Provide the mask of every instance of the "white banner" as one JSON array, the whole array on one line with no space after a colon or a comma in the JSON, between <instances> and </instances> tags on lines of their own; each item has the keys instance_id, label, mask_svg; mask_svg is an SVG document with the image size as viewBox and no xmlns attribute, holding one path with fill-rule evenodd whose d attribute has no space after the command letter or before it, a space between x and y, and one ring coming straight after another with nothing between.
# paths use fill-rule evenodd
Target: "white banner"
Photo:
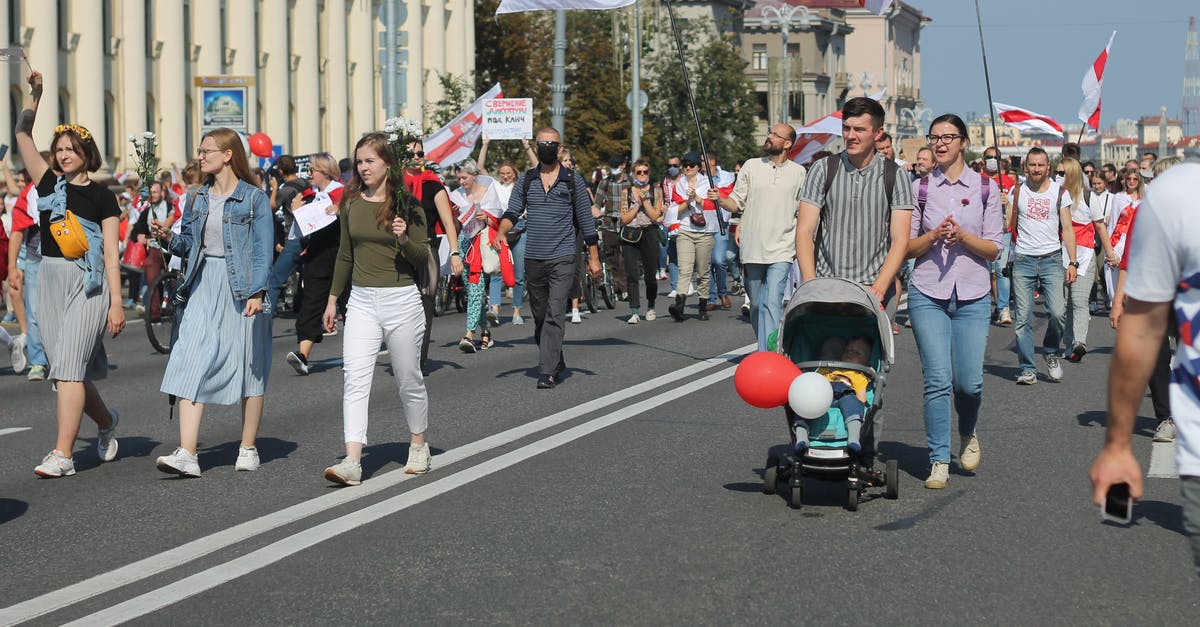
<instances>
[{"instance_id":1,"label":"white banner","mask_svg":"<svg viewBox=\"0 0 1200 627\"><path fill-rule=\"evenodd\" d=\"M483 111L482 134L489 139L508 140L531 139L533 123L533 101L529 98L495 99L485 100L483 104Z\"/></svg>"},{"instance_id":2,"label":"white banner","mask_svg":"<svg viewBox=\"0 0 1200 627\"><path fill-rule=\"evenodd\" d=\"M501 0L496 15L520 12L544 10L573 9L587 9L600 10L620 8L634 4L637 0Z\"/></svg>"},{"instance_id":3,"label":"white banner","mask_svg":"<svg viewBox=\"0 0 1200 627\"><path fill-rule=\"evenodd\" d=\"M502 97L501 86L497 83L477 100L466 110L445 126L424 139L423 143L426 161L435 162L442 166L453 164L470 156L480 135L484 101Z\"/></svg>"}]
</instances>

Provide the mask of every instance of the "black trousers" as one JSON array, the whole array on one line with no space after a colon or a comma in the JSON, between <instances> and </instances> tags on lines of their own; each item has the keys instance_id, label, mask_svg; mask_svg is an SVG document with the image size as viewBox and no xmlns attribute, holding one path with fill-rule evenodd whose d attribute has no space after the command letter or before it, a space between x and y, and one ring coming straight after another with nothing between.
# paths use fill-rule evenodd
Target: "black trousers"
<instances>
[{"instance_id":1,"label":"black trousers","mask_svg":"<svg viewBox=\"0 0 1200 627\"><path fill-rule=\"evenodd\" d=\"M423 370L428 359L428 355L431 342L431 333L434 314L436 291L434 296L429 296L422 295L421 300L424 313L425 325L424 335L422 339L420 358L420 363ZM434 258L436 266L441 268L439 253L439 246L440 242L435 241L430 244L430 251ZM436 285L440 282L440 275L429 279Z\"/></svg>"},{"instance_id":2,"label":"black trousers","mask_svg":"<svg viewBox=\"0 0 1200 627\"><path fill-rule=\"evenodd\" d=\"M1169 387L1171 376L1170 362L1172 354L1170 348L1170 333L1163 339L1149 383L1149 389L1154 413L1156 418L1160 421L1172 417L1169 399Z\"/></svg>"},{"instance_id":3,"label":"black trousers","mask_svg":"<svg viewBox=\"0 0 1200 627\"><path fill-rule=\"evenodd\" d=\"M632 244L622 241L620 246L624 263L626 280L629 296L629 303L631 308L640 308L640 302L638 286L638 278L639 260L641 264L641 270L649 309L653 309L658 291L656 276L659 254L659 246L657 234L651 228L643 228L641 237L637 244Z\"/></svg>"},{"instance_id":4,"label":"black trousers","mask_svg":"<svg viewBox=\"0 0 1200 627\"><path fill-rule=\"evenodd\" d=\"M339 249L335 246L316 251L310 250L305 255L301 271L303 286L295 325L298 341L311 341L318 343L322 342L324 331L322 318L327 305L332 283L333 269Z\"/></svg>"},{"instance_id":5,"label":"black trousers","mask_svg":"<svg viewBox=\"0 0 1200 627\"><path fill-rule=\"evenodd\" d=\"M540 375L551 375L565 366L562 348L565 333L566 307L571 294L577 255L548 260L525 259L525 289L535 322L534 338L538 346Z\"/></svg>"}]
</instances>

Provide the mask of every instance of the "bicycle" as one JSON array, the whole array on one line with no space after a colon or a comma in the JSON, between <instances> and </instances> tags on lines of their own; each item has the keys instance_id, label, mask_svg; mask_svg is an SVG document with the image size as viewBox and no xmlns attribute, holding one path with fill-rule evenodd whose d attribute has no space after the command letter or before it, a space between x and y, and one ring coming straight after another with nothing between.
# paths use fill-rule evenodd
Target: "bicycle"
<instances>
[{"instance_id":1,"label":"bicycle","mask_svg":"<svg viewBox=\"0 0 1200 627\"><path fill-rule=\"evenodd\" d=\"M615 309L615 290L612 276L605 254L600 255L601 277L595 280L587 270L589 259L588 251L581 251L579 262L583 266L581 290L582 298L589 312L594 314L598 311L597 293L601 298L606 308L610 310Z\"/></svg>"},{"instance_id":2,"label":"bicycle","mask_svg":"<svg viewBox=\"0 0 1200 627\"><path fill-rule=\"evenodd\" d=\"M452 302L457 312L465 312L467 303L466 290L460 273L441 276L434 301L434 314L439 317L445 315Z\"/></svg>"},{"instance_id":3,"label":"bicycle","mask_svg":"<svg viewBox=\"0 0 1200 627\"><path fill-rule=\"evenodd\" d=\"M177 336L176 297L179 283L182 279L182 273L177 270L165 269L147 290L147 305L157 303L159 308L157 316L152 315L154 306L146 306L143 315L149 341L156 351L162 354L169 354L174 340Z\"/></svg>"}]
</instances>

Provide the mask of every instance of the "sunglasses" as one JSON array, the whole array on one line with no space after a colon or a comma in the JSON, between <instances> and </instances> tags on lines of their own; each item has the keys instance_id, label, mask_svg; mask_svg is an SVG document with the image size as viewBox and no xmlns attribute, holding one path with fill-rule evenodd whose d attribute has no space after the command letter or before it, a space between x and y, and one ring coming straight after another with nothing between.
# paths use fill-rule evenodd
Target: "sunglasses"
<instances>
[{"instance_id":1,"label":"sunglasses","mask_svg":"<svg viewBox=\"0 0 1200 627\"><path fill-rule=\"evenodd\" d=\"M1056 175L1061 176L1065 176L1065 171L1063 170L1057 170L1056 173Z\"/></svg>"},{"instance_id":2,"label":"sunglasses","mask_svg":"<svg viewBox=\"0 0 1200 627\"><path fill-rule=\"evenodd\" d=\"M650 170L646 169L636 169L638 170L634 170L634 174L637 175L648 175Z\"/></svg>"},{"instance_id":3,"label":"sunglasses","mask_svg":"<svg viewBox=\"0 0 1200 627\"><path fill-rule=\"evenodd\" d=\"M699 167L699 163L688 162L684 162L682 166L686 168Z\"/></svg>"},{"instance_id":4,"label":"sunglasses","mask_svg":"<svg viewBox=\"0 0 1200 627\"><path fill-rule=\"evenodd\" d=\"M537 146L558 147L561 143L557 141L537 141L536 144Z\"/></svg>"},{"instance_id":5,"label":"sunglasses","mask_svg":"<svg viewBox=\"0 0 1200 627\"><path fill-rule=\"evenodd\" d=\"M425 152L423 151L416 151L413 153L415 157L419 158L423 158L425 156Z\"/></svg>"}]
</instances>

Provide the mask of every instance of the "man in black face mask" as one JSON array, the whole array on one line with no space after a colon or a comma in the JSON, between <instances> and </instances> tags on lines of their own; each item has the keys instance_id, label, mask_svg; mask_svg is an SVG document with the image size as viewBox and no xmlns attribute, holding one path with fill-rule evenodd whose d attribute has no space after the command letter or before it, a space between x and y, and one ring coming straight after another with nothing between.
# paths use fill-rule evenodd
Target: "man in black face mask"
<instances>
[{"instance_id":1,"label":"man in black face mask","mask_svg":"<svg viewBox=\"0 0 1200 627\"><path fill-rule=\"evenodd\" d=\"M497 240L502 242L522 214L526 213L525 287L535 321L535 340L539 349L539 368L538 389L555 388L566 368L562 350L566 319L565 315L577 258L575 244L576 230L580 230L589 253L588 272L597 279L601 272L595 224L585 181L576 172L560 166L561 134L554 128L542 128L535 136L539 167L527 171L514 186L507 210L502 217Z\"/></svg>"}]
</instances>

